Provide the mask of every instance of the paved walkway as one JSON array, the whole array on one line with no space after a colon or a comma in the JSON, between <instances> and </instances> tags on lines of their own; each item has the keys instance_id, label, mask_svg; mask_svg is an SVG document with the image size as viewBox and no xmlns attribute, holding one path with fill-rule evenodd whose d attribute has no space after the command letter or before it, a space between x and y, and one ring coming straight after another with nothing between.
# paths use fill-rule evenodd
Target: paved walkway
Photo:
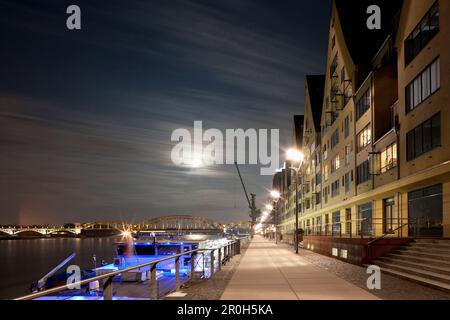
<instances>
[{"instance_id":1,"label":"paved walkway","mask_svg":"<svg viewBox=\"0 0 450 320\"><path fill-rule=\"evenodd\" d=\"M255 236L245 253L237 269L221 297L222 300L345 300L369 300L378 298L370 293L358 287L315 265L288 249L278 246L259 236Z\"/></svg>"}]
</instances>

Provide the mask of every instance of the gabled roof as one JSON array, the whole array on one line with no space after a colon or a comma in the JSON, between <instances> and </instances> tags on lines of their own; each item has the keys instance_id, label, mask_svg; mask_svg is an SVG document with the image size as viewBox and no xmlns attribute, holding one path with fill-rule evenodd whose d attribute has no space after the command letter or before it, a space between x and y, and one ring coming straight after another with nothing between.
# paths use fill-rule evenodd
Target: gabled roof
<instances>
[{"instance_id":1,"label":"gabled roof","mask_svg":"<svg viewBox=\"0 0 450 320\"><path fill-rule=\"evenodd\" d=\"M370 63L388 36L393 31L392 25L403 4L403 0L360 0L356 1L348 0L335 0L335 3L346 44L355 65ZM371 16L367 12L367 8L372 5L376 5L380 7L381 11L381 30L369 30L367 27L367 19Z\"/></svg>"},{"instance_id":2,"label":"gabled roof","mask_svg":"<svg viewBox=\"0 0 450 320\"><path fill-rule=\"evenodd\" d=\"M320 131L321 116L322 112L323 101L325 81L325 75L306 75L306 81L308 89L309 97L314 124L316 131Z\"/></svg>"}]
</instances>

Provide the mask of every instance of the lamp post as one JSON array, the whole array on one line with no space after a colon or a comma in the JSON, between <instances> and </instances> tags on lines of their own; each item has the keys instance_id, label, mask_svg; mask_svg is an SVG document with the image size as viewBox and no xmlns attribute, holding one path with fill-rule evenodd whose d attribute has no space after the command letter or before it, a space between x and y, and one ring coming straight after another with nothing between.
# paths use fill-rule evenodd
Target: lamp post
<instances>
[{"instance_id":1,"label":"lamp post","mask_svg":"<svg viewBox=\"0 0 450 320\"><path fill-rule=\"evenodd\" d=\"M274 216L275 230L275 243L278 244L278 200L279 200L281 195L280 194L277 190L272 190L270 193L271 198L276 202L277 206ZM273 210L273 205L272 208Z\"/></svg>"},{"instance_id":2,"label":"lamp post","mask_svg":"<svg viewBox=\"0 0 450 320\"><path fill-rule=\"evenodd\" d=\"M289 149L287 152L286 156L287 160L294 162L299 162L299 168L290 166L286 168L295 172L296 179L295 184L295 228L294 243L295 253L298 254L299 245L298 232L299 234L298 212L298 191L299 175L300 169L304 156L302 152L295 149Z\"/></svg>"}]
</instances>

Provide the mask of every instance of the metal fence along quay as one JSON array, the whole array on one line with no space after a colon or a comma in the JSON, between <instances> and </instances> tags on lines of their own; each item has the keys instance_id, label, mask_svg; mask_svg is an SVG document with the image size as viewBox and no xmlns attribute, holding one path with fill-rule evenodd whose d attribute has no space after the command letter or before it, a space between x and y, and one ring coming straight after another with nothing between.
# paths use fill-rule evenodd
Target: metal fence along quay
<instances>
[{"instance_id":1,"label":"metal fence along quay","mask_svg":"<svg viewBox=\"0 0 450 320\"><path fill-rule=\"evenodd\" d=\"M178 291L181 286L180 258L184 256L190 256L190 266L188 280L195 280L195 264L198 257L209 257L209 265L203 263L203 269L204 278L211 278L216 272L221 270L222 265L228 261L237 254L240 254L241 245L246 243L246 239L244 238L239 241L231 241L226 245L214 248L202 249L197 249L136 265L119 270L96 276L76 282L67 284L27 295L13 300L31 300L43 297L66 290L70 290L76 287L80 287L84 285L88 285L92 282L98 281L102 283L103 295L103 300L113 300L113 281L114 277L118 276L131 271L139 270L143 268L149 268L149 287L150 299L155 300L159 298L157 274L157 265L168 260L175 260L175 285L171 291ZM135 297L139 299L144 297Z\"/></svg>"}]
</instances>

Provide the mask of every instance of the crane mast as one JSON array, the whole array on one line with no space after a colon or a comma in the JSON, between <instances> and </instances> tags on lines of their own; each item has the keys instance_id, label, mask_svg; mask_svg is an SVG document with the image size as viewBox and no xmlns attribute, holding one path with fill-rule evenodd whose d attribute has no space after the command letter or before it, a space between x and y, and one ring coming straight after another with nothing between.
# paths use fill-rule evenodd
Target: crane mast
<instances>
[{"instance_id":1,"label":"crane mast","mask_svg":"<svg viewBox=\"0 0 450 320\"><path fill-rule=\"evenodd\" d=\"M249 197L238 166L237 162L235 162L235 164L244 192L245 196L247 200L250 211L251 225L251 231L250 229L251 236L253 239L254 231L254 227L256 220L256 219L259 215L261 211L256 208L256 195L252 193L251 192L250 197Z\"/></svg>"}]
</instances>

